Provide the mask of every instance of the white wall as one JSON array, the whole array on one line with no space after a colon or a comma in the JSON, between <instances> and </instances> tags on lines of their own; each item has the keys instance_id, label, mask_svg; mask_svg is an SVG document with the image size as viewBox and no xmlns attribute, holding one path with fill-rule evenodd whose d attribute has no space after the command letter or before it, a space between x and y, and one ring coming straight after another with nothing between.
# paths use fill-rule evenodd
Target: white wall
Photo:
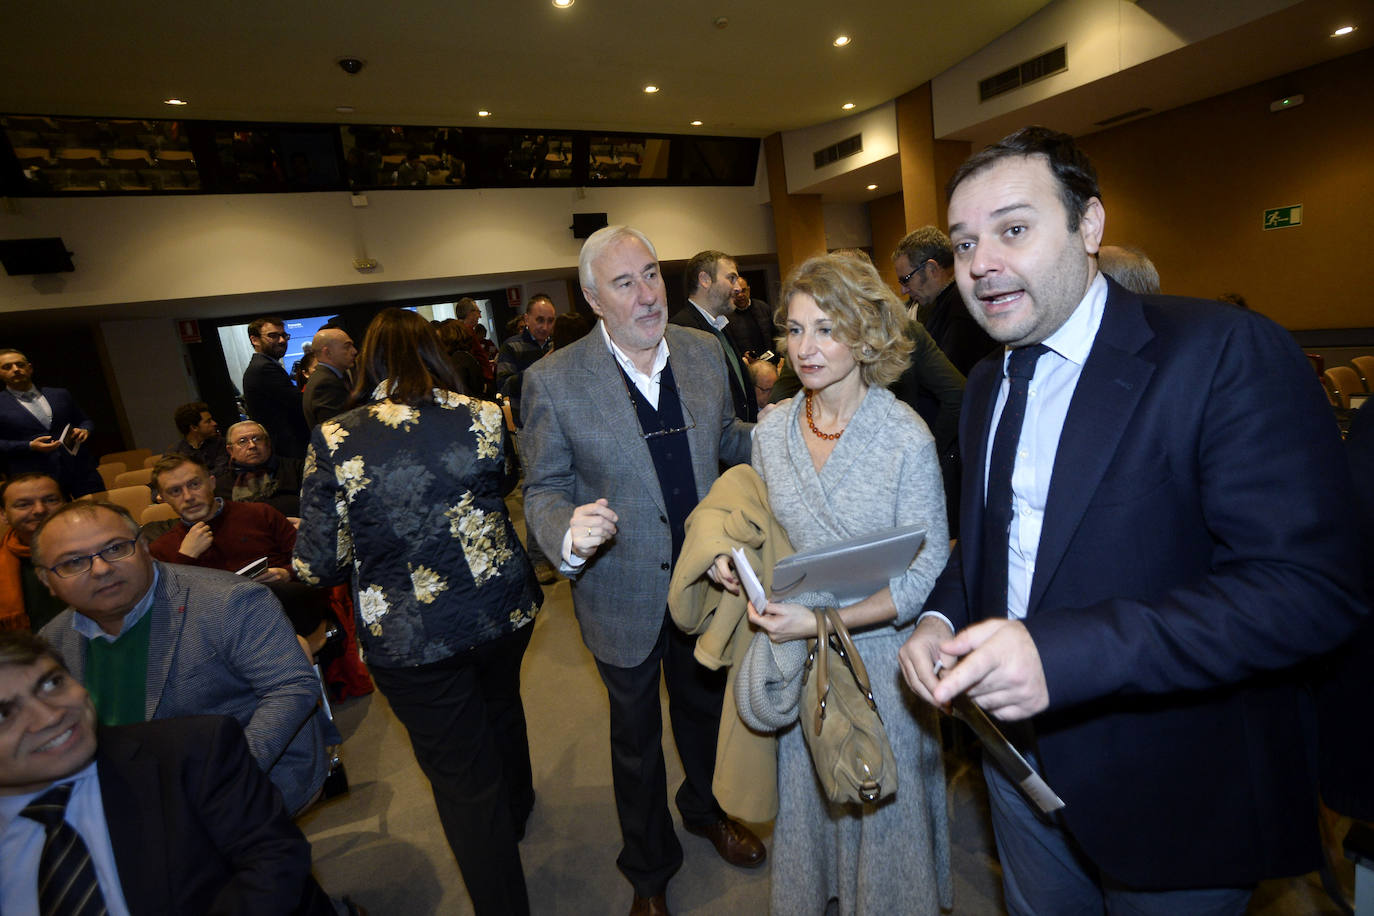
<instances>
[{"instance_id":1,"label":"white wall","mask_svg":"<svg viewBox=\"0 0 1374 916\"><path fill-rule=\"evenodd\" d=\"M98 326L109 360L109 370L118 381L118 398L128 423L127 433L132 437L129 448L148 448L158 453L179 437L171 416L176 407L199 398L188 372L184 349L175 324L170 318L103 322Z\"/></svg>"},{"instance_id":2,"label":"white wall","mask_svg":"<svg viewBox=\"0 0 1374 916\"><path fill-rule=\"evenodd\" d=\"M808 128L784 132L782 136L788 191L794 194L806 193L819 183L898 154L895 101L890 101L871 109ZM862 134L863 151L816 169L813 153L856 134Z\"/></svg>"},{"instance_id":3,"label":"white wall","mask_svg":"<svg viewBox=\"0 0 1374 916\"><path fill-rule=\"evenodd\" d=\"M1146 5L1126 0L1058 0L932 80L935 137L941 137L1108 76L1292 5L1298 0L1154 0ZM978 81L1067 43L1067 70L981 103L978 97Z\"/></svg>"},{"instance_id":4,"label":"white wall","mask_svg":"<svg viewBox=\"0 0 1374 916\"><path fill-rule=\"evenodd\" d=\"M366 208L354 208L347 193L212 195L190 197L24 199L15 213L0 213L0 239L59 235L74 254L75 272L38 278L0 276L0 312L210 297L496 274L514 274L575 266L580 245L569 230L572 211L606 212L611 223L630 223L650 235L664 260L683 259L708 246L748 256L776 251L765 184L761 187L692 188L508 189L368 192ZM351 266L355 257L376 258L378 270L362 275ZM565 309L566 294L554 298Z\"/></svg>"}]
</instances>

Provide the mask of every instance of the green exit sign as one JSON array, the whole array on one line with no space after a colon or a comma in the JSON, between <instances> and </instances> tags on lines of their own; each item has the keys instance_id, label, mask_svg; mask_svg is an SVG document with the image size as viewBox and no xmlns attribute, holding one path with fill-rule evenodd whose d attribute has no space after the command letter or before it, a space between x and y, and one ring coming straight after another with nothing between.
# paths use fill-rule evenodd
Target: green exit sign
<instances>
[{"instance_id":1,"label":"green exit sign","mask_svg":"<svg viewBox=\"0 0 1374 916\"><path fill-rule=\"evenodd\" d=\"M1268 230L1298 226L1302 225L1302 204L1264 210L1263 229Z\"/></svg>"}]
</instances>

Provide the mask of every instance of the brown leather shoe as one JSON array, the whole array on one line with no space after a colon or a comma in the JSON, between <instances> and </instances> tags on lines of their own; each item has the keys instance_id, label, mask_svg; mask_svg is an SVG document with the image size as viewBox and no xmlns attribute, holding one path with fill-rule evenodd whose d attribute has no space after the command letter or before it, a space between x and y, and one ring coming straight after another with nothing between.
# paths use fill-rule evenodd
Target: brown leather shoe
<instances>
[{"instance_id":1,"label":"brown leather shoe","mask_svg":"<svg viewBox=\"0 0 1374 916\"><path fill-rule=\"evenodd\" d=\"M630 916L671 916L666 904L666 894L660 894L649 897L642 897L636 894L630 910Z\"/></svg>"},{"instance_id":2,"label":"brown leather shoe","mask_svg":"<svg viewBox=\"0 0 1374 916\"><path fill-rule=\"evenodd\" d=\"M728 818L724 818L712 824L703 826L684 825L689 832L707 838L712 842L720 856L730 864L747 868L754 868L763 864L766 859L766 850L760 839L744 825Z\"/></svg>"}]
</instances>

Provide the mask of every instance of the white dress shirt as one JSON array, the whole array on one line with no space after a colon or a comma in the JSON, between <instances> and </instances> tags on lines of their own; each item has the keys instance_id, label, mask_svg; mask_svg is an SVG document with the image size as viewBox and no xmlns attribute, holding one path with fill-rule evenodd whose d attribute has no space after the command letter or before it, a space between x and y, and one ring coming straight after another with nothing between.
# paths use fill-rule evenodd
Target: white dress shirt
<instances>
[{"instance_id":1,"label":"white dress shirt","mask_svg":"<svg viewBox=\"0 0 1374 916\"><path fill-rule=\"evenodd\" d=\"M1026 411L1022 424L1012 479L1013 514L1008 539L1008 617L1022 620L1026 615L1051 478L1063 425L1084 364L1092 348L1105 310L1107 287L1103 274L1097 273L1081 301L1064 323L1042 343L1049 349L1038 360L1028 388ZM1001 381L982 461L984 496L986 500L988 467L995 431L1010 390L1005 368L1011 351L1004 349ZM937 616L954 629L949 619L934 607L923 614Z\"/></svg>"},{"instance_id":2,"label":"white dress shirt","mask_svg":"<svg viewBox=\"0 0 1374 916\"><path fill-rule=\"evenodd\" d=\"M50 789L50 785L39 791L22 795L0 796L0 894L0 912L8 916L38 916L37 885L38 867L47 832L43 825L19 814L27 805ZM66 810L65 821L77 830L88 848L109 916L129 916L112 849L95 761L93 761L72 777L54 783L71 782L75 785Z\"/></svg>"}]
</instances>

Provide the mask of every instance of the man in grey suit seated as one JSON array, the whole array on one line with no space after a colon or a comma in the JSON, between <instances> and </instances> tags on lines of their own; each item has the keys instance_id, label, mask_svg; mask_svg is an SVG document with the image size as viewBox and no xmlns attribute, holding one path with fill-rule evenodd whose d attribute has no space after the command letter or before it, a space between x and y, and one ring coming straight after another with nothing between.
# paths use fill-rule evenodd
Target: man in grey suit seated
<instances>
[{"instance_id":1,"label":"man in grey suit seated","mask_svg":"<svg viewBox=\"0 0 1374 916\"><path fill-rule=\"evenodd\" d=\"M666 913L665 887L684 859L668 810L659 692L660 664L668 690L672 728L686 778L675 799L687 830L709 838L726 861L751 868L762 863L766 852L756 836L724 815L711 790L724 683L723 672L710 672L694 661L692 640L675 627L666 613L669 578L683 541L685 519L716 478L720 460L731 465L749 460L751 426L735 418L721 346L705 332L667 324L666 295L656 252L642 232L612 225L589 236L580 255L579 276L585 298L600 319L597 329L526 369L523 393L525 424L519 442L526 458L525 509L528 524L547 556L561 558L561 571L569 576L579 625L609 694L613 784L624 846L617 863L635 889L632 913Z\"/></svg>"},{"instance_id":2,"label":"man in grey suit seated","mask_svg":"<svg viewBox=\"0 0 1374 916\"><path fill-rule=\"evenodd\" d=\"M253 757L281 792L289 812L301 811L320 792L329 766L318 703L321 689L278 601L266 587L230 573L154 562L139 534L139 526L123 508L105 503L69 503L51 514L34 537L33 558L40 580L61 600L70 605L41 631L92 695L102 724L116 725L190 715L226 715L242 725Z\"/></svg>"}]
</instances>

